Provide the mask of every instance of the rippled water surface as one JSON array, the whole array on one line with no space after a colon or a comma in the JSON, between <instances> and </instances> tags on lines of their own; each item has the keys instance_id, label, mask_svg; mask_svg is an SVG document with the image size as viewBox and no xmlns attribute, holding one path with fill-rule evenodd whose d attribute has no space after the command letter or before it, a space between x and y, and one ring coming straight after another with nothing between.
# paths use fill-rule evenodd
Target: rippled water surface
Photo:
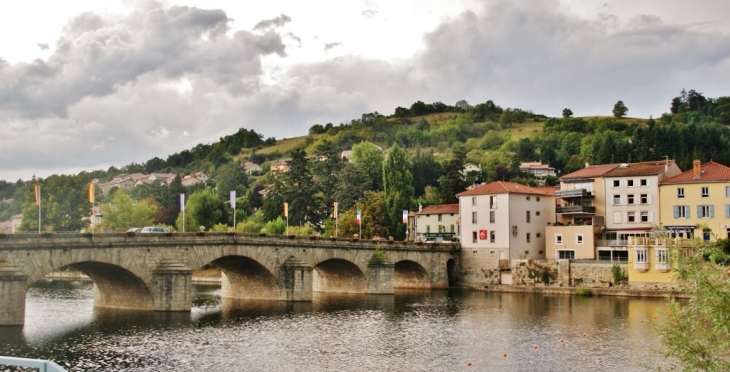
<instances>
[{"instance_id":1,"label":"rippled water surface","mask_svg":"<svg viewBox=\"0 0 730 372\"><path fill-rule=\"evenodd\" d=\"M220 300L217 287L195 286L193 313L130 312L94 309L92 284L87 282L43 282L28 291L25 327L0 327L0 355L51 359L71 370L136 371L449 371L461 370L490 371L640 371L663 364L657 353L659 342L651 326L666 308L664 300L597 297L592 298L455 291L400 291L393 296L315 294L314 303L259 302Z\"/></svg>"}]
</instances>

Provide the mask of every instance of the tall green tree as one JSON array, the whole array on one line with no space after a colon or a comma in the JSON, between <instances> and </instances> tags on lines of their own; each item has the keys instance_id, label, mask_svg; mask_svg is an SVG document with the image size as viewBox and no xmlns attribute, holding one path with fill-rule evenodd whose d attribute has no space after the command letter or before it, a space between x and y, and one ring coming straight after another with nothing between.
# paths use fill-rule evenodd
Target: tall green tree
<instances>
[{"instance_id":1,"label":"tall green tree","mask_svg":"<svg viewBox=\"0 0 730 372\"><path fill-rule=\"evenodd\" d=\"M438 180L441 186L442 198L443 204L458 203L458 199L456 194L465 190L467 185L463 174L464 166L466 158L466 154L463 148L457 148L459 147L453 149L451 158L444 167L444 175Z\"/></svg>"},{"instance_id":2,"label":"tall green tree","mask_svg":"<svg viewBox=\"0 0 730 372\"><path fill-rule=\"evenodd\" d=\"M400 240L405 238L406 225L402 221L402 211L410 208L414 195L413 182L413 178L408 168L408 164L406 152L396 143L389 148L387 157L383 165L383 181L385 197L385 202L390 222L390 235Z\"/></svg>"},{"instance_id":3,"label":"tall green tree","mask_svg":"<svg viewBox=\"0 0 730 372\"><path fill-rule=\"evenodd\" d=\"M617 101L613 108L613 113L614 117L618 118L622 118L627 115L628 109L623 102L624 101L618 100L620 101Z\"/></svg>"},{"instance_id":4,"label":"tall green tree","mask_svg":"<svg viewBox=\"0 0 730 372\"><path fill-rule=\"evenodd\" d=\"M372 180L373 188L375 190L382 190L383 184L382 172L383 156L381 149L380 149L368 141L363 141L358 144L352 146L352 162L361 166Z\"/></svg>"},{"instance_id":5,"label":"tall green tree","mask_svg":"<svg viewBox=\"0 0 730 372\"><path fill-rule=\"evenodd\" d=\"M426 187L438 185L438 180L441 176L443 171L442 166L435 160L433 151L422 151L419 149L409 155L409 170L413 177L414 197L418 198L424 194Z\"/></svg>"},{"instance_id":6,"label":"tall green tree","mask_svg":"<svg viewBox=\"0 0 730 372\"><path fill-rule=\"evenodd\" d=\"M324 207L323 202L317 194L317 188L314 182L306 152L302 149L296 149L291 153L292 158L288 162L290 170L280 176L283 179L281 193L284 202L288 203L288 207L289 221L290 225L301 225L310 224L316 228L321 228L320 212Z\"/></svg>"},{"instance_id":7,"label":"tall green tree","mask_svg":"<svg viewBox=\"0 0 730 372\"><path fill-rule=\"evenodd\" d=\"M359 165L352 163L345 163L337 178L337 184L335 194L335 198L338 203L339 210L345 211L353 207L357 202L361 201L365 198L366 192L372 190L372 180L363 169Z\"/></svg>"},{"instance_id":8,"label":"tall green tree","mask_svg":"<svg viewBox=\"0 0 730 372\"><path fill-rule=\"evenodd\" d=\"M84 175L52 175L44 180L36 182L41 186L41 199L42 231L79 231L88 226L88 218L91 214L91 205L88 201L88 181ZM24 231L38 231L38 207L35 203L34 191L32 187L27 190L25 199L26 201L23 205L23 218L20 229Z\"/></svg>"},{"instance_id":9,"label":"tall green tree","mask_svg":"<svg viewBox=\"0 0 730 372\"><path fill-rule=\"evenodd\" d=\"M222 204L217 194L210 188L194 192L188 199L185 204L185 231L198 231L201 227L207 230L211 230L215 224L220 223L223 215L222 210ZM183 225L182 212L176 222L177 222L178 230L182 231Z\"/></svg>"},{"instance_id":10,"label":"tall green tree","mask_svg":"<svg viewBox=\"0 0 730 372\"><path fill-rule=\"evenodd\" d=\"M220 165L216 171L216 188L218 195L221 200L229 200L230 191L235 190L237 196L243 196L248 186L248 177L238 164L232 162Z\"/></svg>"},{"instance_id":11,"label":"tall green tree","mask_svg":"<svg viewBox=\"0 0 730 372\"><path fill-rule=\"evenodd\" d=\"M361 238L368 239L377 236L383 237L390 236L388 227L390 220L386 206L384 192L367 191L363 200L359 201L351 208L341 213L339 217L339 226L338 233L340 237L351 237L355 234L362 232ZM361 210L361 216L362 226L356 224L356 211Z\"/></svg>"},{"instance_id":12,"label":"tall green tree","mask_svg":"<svg viewBox=\"0 0 730 372\"><path fill-rule=\"evenodd\" d=\"M103 223L104 228L114 231L124 231L130 228L149 226L153 224L153 217L157 207L153 200L149 199L145 199L135 202L127 192L121 191L114 194L111 205L107 204L102 205L102 211L104 216Z\"/></svg>"},{"instance_id":13,"label":"tall green tree","mask_svg":"<svg viewBox=\"0 0 730 372\"><path fill-rule=\"evenodd\" d=\"M312 167L313 179L320 197L325 208L321 211L320 220L323 220L331 214L333 203L334 202L338 184L338 180L337 176L342 168L342 161L340 155L340 149L334 146L332 142L324 139L316 148L314 154L317 161L313 162Z\"/></svg>"}]
</instances>

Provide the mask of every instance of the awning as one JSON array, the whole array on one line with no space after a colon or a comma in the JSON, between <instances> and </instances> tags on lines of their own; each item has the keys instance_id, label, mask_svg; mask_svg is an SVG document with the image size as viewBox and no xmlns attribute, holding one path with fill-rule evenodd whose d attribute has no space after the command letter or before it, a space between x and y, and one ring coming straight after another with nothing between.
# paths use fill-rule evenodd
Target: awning
<instances>
[{"instance_id":1,"label":"awning","mask_svg":"<svg viewBox=\"0 0 730 372\"><path fill-rule=\"evenodd\" d=\"M664 226L664 229L667 230L693 230L697 228L697 225L674 225L672 226Z\"/></svg>"}]
</instances>

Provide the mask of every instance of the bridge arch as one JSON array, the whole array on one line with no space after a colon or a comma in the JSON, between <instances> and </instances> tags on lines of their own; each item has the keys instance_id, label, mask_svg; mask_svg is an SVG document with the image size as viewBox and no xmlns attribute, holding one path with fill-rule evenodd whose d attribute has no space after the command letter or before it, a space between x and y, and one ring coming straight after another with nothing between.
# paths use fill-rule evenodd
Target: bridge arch
<instances>
[{"instance_id":1,"label":"bridge arch","mask_svg":"<svg viewBox=\"0 0 730 372\"><path fill-rule=\"evenodd\" d=\"M411 289L431 289L431 280L428 272L422 265L417 262L409 260L402 260L395 263L394 268L394 288Z\"/></svg>"},{"instance_id":2,"label":"bridge arch","mask_svg":"<svg viewBox=\"0 0 730 372\"><path fill-rule=\"evenodd\" d=\"M90 261L75 263L68 266L81 272L91 278L94 283L94 307L121 309L148 310L154 309L154 303L152 294L150 288L147 283L138 276L123 267L107 263Z\"/></svg>"},{"instance_id":3,"label":"bridge arch","mask_svg":"<svg viewBox=\"0 0 730 372\"><path fill-rule=\"evenodd\" d=\"M367 282L365 274L356 264L344 259L333 258L320 262L314 266L313 275L313 289L315 292L320 291L346 293L367 293Z\"/></svg>"},{"instance_id":4,"label":"bridge arch","mask_svg":"<svg viewBox=\"0 0 730 372\"><path fill-rule=\"evenodd\" d=\"M221 296L225 298L266 299L281 299L281 292L276 275L258 261L246 256L231 255L221 257L216 259L211 262L221 269L222 273L221 278Z\"/></svg>"}]
</instances>

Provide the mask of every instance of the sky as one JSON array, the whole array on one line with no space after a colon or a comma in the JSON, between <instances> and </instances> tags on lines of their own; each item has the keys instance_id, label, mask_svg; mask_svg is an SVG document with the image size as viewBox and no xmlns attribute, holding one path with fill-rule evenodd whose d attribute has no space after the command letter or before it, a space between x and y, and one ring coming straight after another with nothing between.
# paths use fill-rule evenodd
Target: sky
<instances>
[{"instance_id":1,"label":"sky","mask_svg":"<svg viewBox=\"0 0 730 372\"><path fill-rule=\"evenodd\" d=\"M74 0L66 3L41 0L3 0L0 9L0 179L13 180L142 163L154 157L163 158L201 143L213 143L243 127L277 139L306 135L312 124L343 123L375 111L389 116L397 106L409 107L414 101L453 103L464 99L473 105L491 100L503 107L519 108L550 116L560 116L563 108L570 108L576 116L610 115L615 102L623 100L631 117L660 116L682 89L694 89L708 97L730 96L730 1L625 0L547 0L543 1L471 0L372 0L360 1L306 0L228 1L220 0Z\"/></svg>"}]
</instances>

